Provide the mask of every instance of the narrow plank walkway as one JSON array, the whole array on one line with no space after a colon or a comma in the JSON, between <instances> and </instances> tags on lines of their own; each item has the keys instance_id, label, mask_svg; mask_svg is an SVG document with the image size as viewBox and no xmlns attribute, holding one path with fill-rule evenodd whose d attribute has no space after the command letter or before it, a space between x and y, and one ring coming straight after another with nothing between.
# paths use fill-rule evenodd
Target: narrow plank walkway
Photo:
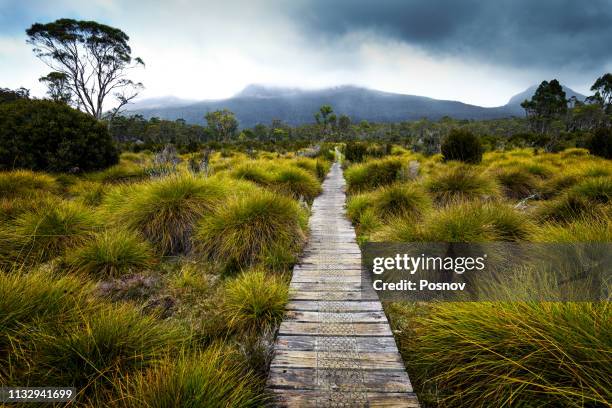
<instances>
[{"instance_id":1,"label":"narrow plank walkway","mask_svg":"<svg viewBox=\"0 0 612 408\"><path fill-rule=\"evenodd\" d=\"M361 253L355 239L355 232L345 215L345 183L340 166L336 161L323 184L323 193L313 202L313 212L310 219L310 240L300 261L294 268L291 284L291 298L275 344L275 354L271 365L267 388L274 396L275 406L300 407L415 407L419 406L378 297L361 268Z\"/></svg>"}]
</instances>

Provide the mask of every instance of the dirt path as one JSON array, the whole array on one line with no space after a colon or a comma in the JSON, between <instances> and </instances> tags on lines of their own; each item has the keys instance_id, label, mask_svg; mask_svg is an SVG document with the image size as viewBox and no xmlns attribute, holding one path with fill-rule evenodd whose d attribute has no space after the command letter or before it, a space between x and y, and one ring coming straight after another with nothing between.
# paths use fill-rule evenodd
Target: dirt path
<instances>
[{"instance_id":1,"label":"dirt path","mask_svg":"<svg viewBox=\"0 0 612 408\"><path fill-rule=\"evenodd\" d=\"M314 201L310 221L311 237L300 262L294 267L291 285L292 296L275 345L275 355L271 365L267 388L275 395L277 406L304 407L419 407L417 401L381 305L366 276L362 276L360 250L356 242L354 229L345 216L345 182L340 166L336 161L323 184L323 193Z\"/></svg>"}]
</instances>

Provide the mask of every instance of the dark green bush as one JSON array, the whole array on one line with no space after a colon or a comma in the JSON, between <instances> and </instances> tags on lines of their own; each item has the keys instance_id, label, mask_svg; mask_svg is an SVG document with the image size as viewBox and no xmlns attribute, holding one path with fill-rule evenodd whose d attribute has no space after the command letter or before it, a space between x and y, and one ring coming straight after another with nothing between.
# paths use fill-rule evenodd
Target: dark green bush
<instances>
[{"instance_id":1,"label":"dark green bush","mask_svg":"<svg viewBox=\"0 0 612 408\"><path fill-rule=\"evenodd\" d=\"M478 163L482 161L483 149L479 140L476 136L467 130L457 129L453 129L443 141L441 147L441 152L445 161L456 160L468 163Z\"/></svg>"},{"instance_id":2,"label":"dark green bush","mask_svg":"<svg viewBox=\"0 0 612 408\"><path fill-rule=\"evenodd\" d=\"M27 100L23 99L0 105L0 170L19 168L58 172L67 171L77 168L82 171L104 168L117 163L119 156L105 125L88 115L63 104L45 100Z\"/></svg>"},{"instance_id":3,"label":"dark green bush","mask_svg":"<svg viewBox=\"0 0 612 408\"><path fill-rule=\"evenodd\" d=\"M344 153L345 155L345 159L351 162L362 162L367 153L368 147L367 143L361 142L347 142Z\"/></svg>"},{"instance_id":4,"label":"dark green bush","mask_svg":"<svg viewBox=\"0 0 612 408\"><path fill-rule=\"evenodd\" d=\"M605 128L601 128L596 130L592 136L587 140L587 147L590 153L608 159L612 159L612 130Z\"/></svg>"}]
</instances>

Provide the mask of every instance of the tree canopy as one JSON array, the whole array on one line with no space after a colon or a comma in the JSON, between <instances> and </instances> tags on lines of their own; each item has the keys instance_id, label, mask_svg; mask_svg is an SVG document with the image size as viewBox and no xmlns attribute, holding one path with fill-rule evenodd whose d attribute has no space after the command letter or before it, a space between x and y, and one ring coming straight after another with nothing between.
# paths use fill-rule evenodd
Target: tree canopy
<instances>
[{"instance_id":1,"label":"tree canopy","mask_svg":"<svg viewBox=\"0 0 612 408\"><path fill-rule=\"evenodd\" d=\"M43 81L50 85L49 90L52 97L66 99L70 94L69 103L99 119L103 116L108 95L114 96L116 103L109 113L113 117L125 105L137 95L143 84L130 80L127 75L132 68L145 63L139 58L132 58L129 37L119 29L92 21L81 21L70 19L59 19L53 22L44 24L36 23L26 30L28 38L27 42L32 45L35 55L53 70Z\"/></svg>"}]
</instances>

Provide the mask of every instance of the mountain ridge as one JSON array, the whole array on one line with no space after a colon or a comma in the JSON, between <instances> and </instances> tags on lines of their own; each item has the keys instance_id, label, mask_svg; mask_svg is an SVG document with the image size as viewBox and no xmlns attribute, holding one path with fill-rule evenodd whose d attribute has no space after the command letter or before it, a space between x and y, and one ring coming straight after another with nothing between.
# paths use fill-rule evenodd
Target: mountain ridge
<instances>
[{"instance_id":1,"label":"mountain ridge","mask_svg":"<svg viewBox=\"0 0 612 408\"><path fill-rule=\"evenodd\" d=\"M436 99L424 96L402 94L370 89L352 85L342 85L328 88L309 90L297 88L279 87L251 84L232 97L224 99L213 100L191 101L170 97L139 101L128 108L125 114L140 114L146 118L157 117L169 120L184 119L187 123L204 124L206 112L222 109L228 109L235 113L241 128L251 127L259 123L269 124L272 120L277 119L294 126L314 122L313 116L320 106L326 104L331 105L337 114L347 114L355 123L364 120L378 122L394 122L420 119L426 117L433 120L448 116L458 119L493 119L516 116L523 116L524 112L520 105L527 94L535 92L536 86L528 88L524 91L511 97L506 105L495 107L483 107L457 101ZM573 94L584 101L584 96L564 86L569 98Z\"/></svg>"}]
</instances>

